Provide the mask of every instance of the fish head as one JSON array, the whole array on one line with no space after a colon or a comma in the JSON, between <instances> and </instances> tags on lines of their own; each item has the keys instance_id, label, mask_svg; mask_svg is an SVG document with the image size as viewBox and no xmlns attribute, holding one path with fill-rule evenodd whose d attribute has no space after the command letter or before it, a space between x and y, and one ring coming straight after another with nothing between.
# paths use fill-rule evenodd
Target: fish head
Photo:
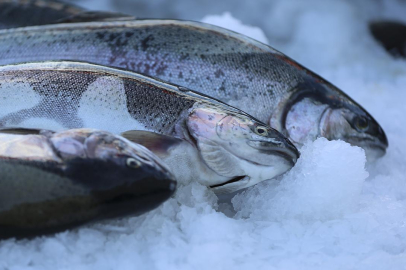
<instances>
[{"instance_id":1,"label":"fish head","mask_svg":"<svg viewBox=\"0 0 406 270\"><path fill-rule=\"evenodd\" d=\"M96 197L103 201L106 209L113 210L104 212L104 217L119 216L124 210L132 213L143 212L147 209L153 209L172 195L176 187L176 182L167 166L156 156L145 147L131 142L124 138L107 132L89 129L74 129L53 134L50 140L59 157L63 160L65 165L64 172L71 179L84 187Z\"/></svg>"},{"instance_id":2,"label":"fish head","mask_svg":"<svg viewBox=\"0 0 406 270\"><path fill-rule=\"evenodd\" d=\"M351 105L339 108L327 108L320 119L320 135L330 140L342 140L347 142L354 146L358 146L364 149L366 156L369 161L372 161L384 155L388 146L388 140L382 128L373 117L360 107Z\"/></svg>"},{"instance_id":3,"label":"fish head","mask_svg":"<svg viewBox=\"0 0 406 270\"><path fill-rule=\"evenodd\" d=\"M324 137L330 140L342 140L364 149L368 160L372 161L384 155L388 146L388 140L382 128L374 118L363 108L343 92L329 83L324 81L324 83L316 82L299 85L293 93L286 101L281 103L271 119L271 125L280 131L298 146L302 145L309 140L314 140L318 137Z\"/></svg>"},{"instance_id":4,"label":"fish head","mask_svg":"<svg viewBox=\"0 0 406 270\"><path fill-rule=\"evenodd\" d=\"M295 163L299 156L299 153L295 146L287 139L282 134L249 115L238 110L233 111L210 105L201 104L192 108L189 112L186 125L191 141L197 146L204 161L210 168L218 174L227 177L228 181L211 183L211 187L219 193L226 192L230 192L253 185L261 181L274 178L290 169Z\"/></svg>"}]
</instances>

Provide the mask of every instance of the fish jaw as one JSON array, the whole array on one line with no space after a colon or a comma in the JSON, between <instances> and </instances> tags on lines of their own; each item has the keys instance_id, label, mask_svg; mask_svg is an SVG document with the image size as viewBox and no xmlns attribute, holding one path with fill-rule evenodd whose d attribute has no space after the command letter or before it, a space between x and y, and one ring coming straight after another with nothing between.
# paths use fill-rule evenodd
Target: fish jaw
<instances>
[{"instance_id":1,"label":"fish jaw","mask_svg":"<svg viewBox=\"0 0 406 270\"><path fill-rule=\"evenodd\" d=\"M254 185L258 183L266 180L270 180L284 173L292 168L293 164L285 159L286 158L281 157L279 161L275 161L275 166L266 166L252 163L248 161L244 160L239 160L239 165L244 171L247 175L243 177L238 177L220 185L212 186L213 191L218 195L222 194L231 193Z\"/></svg>"}]
</instances>

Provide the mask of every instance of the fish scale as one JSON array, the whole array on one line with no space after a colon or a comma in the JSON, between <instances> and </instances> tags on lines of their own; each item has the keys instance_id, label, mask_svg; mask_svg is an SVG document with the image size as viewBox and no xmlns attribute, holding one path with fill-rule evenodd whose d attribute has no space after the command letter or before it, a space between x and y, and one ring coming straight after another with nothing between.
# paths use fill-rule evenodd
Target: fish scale
<instances>
[{"instance_id":1,"label":"fish scale","mask_svg":"<svg viewBox=\"0 0 406 270\"><path fill-rule=\"evenodd\" d=\"M98 78L103 77L103 74L90 73L85 70L71 70L71 72L57 71L42 72L32 71L28 69L24 71L18 70L7 72L0 80L4 83L13 84L28 81L33 90L43 97L39 104L27 109L12 113L2 117L0 121L0 125L5 126L18 126L28 116L33 117L48 118L56 120L66 128L83 127L84 125L83 121L78 114L79 103L84 94L92 83L95 83ZM126 96L128 112L136 119L143 124L145 129L151 129L160 132L167 131L169 134L172 130L174 125L181 114L192 106L194 102L173 93L169 94L165 94L162 90L153 85L129 79L123 79L119 83L123 84ZM104 99L120 95L104 93L106 95L97 97L106 102L110 101ZM166 110L162 110L158 104L166 104ZM166 120L164 121L156 121L157 116ZM7 97L4 97L3 102L7 102Z\"/></svg>"},{"instance_id":2,"label":"fish scale","mask_svg":"<svg viewBox=\"0 0 406 270\"><path fill-rule=\"evenodd\" d=\"M256 101L260 107L277 102L277 98L283 94L283 89L292 87L301 78L292 76L294 70L278 57L272 58L273 63L269 64L269 48L259 43L257 48L236 38L231 44L228 36L213 35L213 31L203 30L197 24L191 26L183 22L167 21L161 21L160 27L154 26L154 21L142 21L80 24L65 24L0 31L0 65L21 62L52 60L75 60L86 61L129 69L147 75L155 77L199 91L227 102L247 98ZM241 108L266 123L269 119L269 112L262 110L257 111L245 104L239 104ZM269 72L270 67L278 67ZM180 54L174 52L180 51L186 51ZM260 93L262 98L255 98ZM280 83L270 83L276 81Z\"/></svg>"}]
</instances>

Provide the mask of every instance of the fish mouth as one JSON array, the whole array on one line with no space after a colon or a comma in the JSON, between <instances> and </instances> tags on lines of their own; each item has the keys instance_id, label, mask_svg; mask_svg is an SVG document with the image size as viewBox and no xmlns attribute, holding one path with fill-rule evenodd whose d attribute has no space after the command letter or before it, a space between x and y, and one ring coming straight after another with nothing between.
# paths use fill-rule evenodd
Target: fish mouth
<instances>
[{"instance_id":1,"label":"fish mouth","mask_svg":"<svg viewBox=\"0 0 406 270\"><path fill-rule=\"evenodd\" d=\"M239 176L235 177L228 181L220 184L210 186L210 188L214 188L213 189L220 187L223 187L230 184L238 182L248 177L247 175L242 175L244 176Z\"/></svg>"},{"instance_id":2,"label":"fish mouth","mask_svg":"<svg viewBox=\"0 0 406 270\"><path fill-rule=\"evenodd\" d=\"M297 159L300 157L300 153L298 150L294 151L287 149L279 149L273 151L274 155L275 155L279 156L283 158L289 162L290 162L292 166L296 163Z\"/></svg>"},{"instance_id":3,"label":"fish mouth","mask_svg":"<svg viewBox=\"0 0 406 270\"><path fill-rule=\"evenodd\" d=\"M258 145L258 141L248 141L248 145L253 148L256 149L261 152L269 155L278 156L289 162L292 165L294 165L299 157L300 157L300 153L296 147L292 144L289 142L286 147L276 147L264 146ZM242 157L238 157L248 162L258 165L267 165L265 164L260 164L256 163L251 160L247 160Z\"/></svg>"},{"instance_id":4,"label":"fish mouth","mask_svg":"<svg viewBox=\"0 0 406 270\"><path fill-rule=\"evenodd\" d=\"M281 157L289 163L289 166L294 166L296 162L296 161L299 157L299 152L297 151L298 152L291 151L287 149L275 149L273 150L272 151L272 155ZM236 183L243 180L249 181L250 177L247 175L241 175L233 178L223 183L218 184L210 186L210 188L215 189L227 186L231 184ZM266 165L250 160L248 160L242 157L238 156L237 155L238 158L247 162L254 165L263 167L264 166L270 167L270 165Z\"/></svg>"},{"instance_id":5,"label":"fish mouth","mask_svg":"<svg viewBox=\"0 0 406 270\"><path fill-rule=\"evenodd\" d=\"M374 152L374 156L375 155L377 159L385 155L388 145L384 143L379 140L372 138L362 138L362 140L359 139L361 138L354 136L353 136L345 138L347 139L345 140L353 146L357 146L360 147L364 149L367 155L372 153L370 152Z\"/></svg>"}]
</instances>

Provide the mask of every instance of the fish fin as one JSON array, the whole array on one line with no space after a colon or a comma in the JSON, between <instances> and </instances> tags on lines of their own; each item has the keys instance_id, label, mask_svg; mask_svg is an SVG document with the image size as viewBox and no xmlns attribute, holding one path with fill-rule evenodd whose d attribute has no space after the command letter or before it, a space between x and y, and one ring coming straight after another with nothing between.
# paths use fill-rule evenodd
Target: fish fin
<instances>
[{"instance_id":1,"label":"fish fin","mask_svg":"<svg viewBox=\"0 0 406 270\"><path fill-rule=\"evenodd\" d=\"M186 141L178 138L173 137L152 132L139 130L129 130L131 131L126 131L120 134L123 137L131 141L142 145L159 155L165 154L168 152L169 148L173 147L182 143L187 143Z\"/></svg>"},{"instance_id":2,"label":"fish fin","mask_svg":"<svg viewBox=\"0 0 406 270\"><path fill-rule=\"evenodd\" d=\"M137 18L134 16L121 13L112 12L98 11L85 11L80 13L67 17L55 21L55 23L69 23L90 22L95 22L116 21L123 21L134 20Z\"/></svg>"},{"instance_id":3,"label":"fish fin","mask_svg":"<svg viewBox=\"0 0 406 270\"><path fill-rule=\"evenodd\" d=\"M54 133L54 131L43 129L24 128L0 128L0 133L9 134L28 135L41 135L47 133Z\"/></svg>"},{"instance_id":4,"label":"fish fin","mask_svg":"<svg viewBox=\"0 0 406 270\"><path fill-rule=\"evenodd\" d=\"M215 171L217 174L228 177L233 177L237 175L242 175L244 172L238 167L238 163L236 159L232 157L230 153L226 150L215 143L205 139L199 139L198 144L199 149L201 155L208 167Z\"/></svg>"}]
</instances>

